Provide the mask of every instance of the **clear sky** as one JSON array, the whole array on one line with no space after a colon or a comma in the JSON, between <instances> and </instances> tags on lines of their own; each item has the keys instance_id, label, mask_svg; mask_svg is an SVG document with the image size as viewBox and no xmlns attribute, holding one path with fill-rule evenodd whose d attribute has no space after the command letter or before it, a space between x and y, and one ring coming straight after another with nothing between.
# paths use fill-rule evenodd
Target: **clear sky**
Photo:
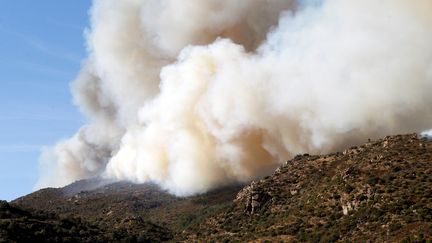
<instances>
[{"instance_id":1,"label":"clear sky","mask_svg":"<svg viewBox=\"0 0 432 243\"><path fill-rule=\"evenodd\" d=\"M88 10L91 4L91 0L71 0L67 1L51 0L0 0L0 199L10 200L31 192L37 179L38 165L38 159L41 147L55 144L58 140L69 137L83 124L84 120L72 102L72 98L69 89L69 83L78 73L81 61L85 56L84 28L88 26Z\"/></svg>"}]
</instances>

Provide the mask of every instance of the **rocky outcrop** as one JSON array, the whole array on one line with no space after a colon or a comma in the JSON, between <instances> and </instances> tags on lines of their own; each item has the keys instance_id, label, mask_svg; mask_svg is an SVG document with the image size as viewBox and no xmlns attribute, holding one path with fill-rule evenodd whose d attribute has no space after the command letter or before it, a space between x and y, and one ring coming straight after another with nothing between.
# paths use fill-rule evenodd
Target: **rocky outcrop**
<instances>
[{"instance_id":1,"label":"rocky outcrop","mask_svg":"<svg viewBox=\"0 0 432 243\"><path fill-rule=\"evenodd\" d=\"M258 187L256 182L252 182L251 184L240 191L235 200L235 202L240 202L244 203L245 207L245 212L252 215L258 212L261 207L268 201L271 199L271 196L263 190L263 188Z\"/></svg>"}]
</instances>

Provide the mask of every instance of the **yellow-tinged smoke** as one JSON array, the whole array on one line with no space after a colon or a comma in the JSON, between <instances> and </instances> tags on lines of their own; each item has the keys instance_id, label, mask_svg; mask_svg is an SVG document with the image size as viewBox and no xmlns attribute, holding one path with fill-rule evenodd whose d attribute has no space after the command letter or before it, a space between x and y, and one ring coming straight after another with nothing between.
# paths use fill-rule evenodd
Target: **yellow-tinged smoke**
<instances>
[{"instance_id":1,"label":"yellow-tinged smoke","mask_svg":"<svg viewBox=\"0 0 432 243\"><path fill-rule=\"evenodd\" d=\"M43 154L42 163L45 169L38 186L63 185L78 179L98 176L142 182L153 181L179 196L200 193L219 186L236 182L244 182L269 173L280 163L298 153L319 153L331 151L383 135L426 130L432 125L432 0L362 0L325 0L321 1L259 0L95 0L91 13L92 25L88 35L89 57L79 76L71 86L76 102L89 119L89 125L84 126L74 137L57 145Z\"/></svg>"}]
</instances>

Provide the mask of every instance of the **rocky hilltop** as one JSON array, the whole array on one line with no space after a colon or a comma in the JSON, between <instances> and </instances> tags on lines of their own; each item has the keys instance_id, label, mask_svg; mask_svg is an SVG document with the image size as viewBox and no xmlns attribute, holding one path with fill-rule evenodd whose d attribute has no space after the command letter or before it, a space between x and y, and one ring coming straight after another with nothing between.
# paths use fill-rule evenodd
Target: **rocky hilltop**
<instances>
[{"instance_id":1,"label":"rocky hilltop","mask_svg":"<svg viewBox=\"0 0 432 243\"><path fill-rule=\"evenodd\" d=\"M52 225L65 226L57 232L66 232L64 236L71 241L82 236L83 241L114 241L125 240L130 242L171 241L221 242L225 241L256 242L272 241L293 242L303 241L314 242L364 242L369 240L373 242L430 242L432 235L432 141L414 134L391 136L340 152L326 155L299 155L288 161L269 176L253 182L245 187L235 186L224 188L201 195L185 198L177 198L151 184L137 185L124 182L113 183L95 180L80 181L59 189L44 189L18 199L0 209L0 213L12 206L27 216L15 218L1 214L0 221L0 238L9 241L21 241L13 235L17 232L33 234L40 234L42 228L23 227L35 222L32 215L36 212L49 216L36 221L47 222L47 230ZM62 234L48 234L55 231L45 230L44 238L56 242ZM16 231L10 231L10 223L23 226ZM61 220L70 220L72 224L60 224Z\"/></svg>"},{"instance_id":2,"label":"rocky hilltop","mask_svg":"<svg viewBox=\"0 0 432 243\"><path fill-rule=\"evenodd\" d=\"M276 170L273 175L252 183L240 191L230 208L205 220L206 221L188 232L187 239L200 240L272 241L347 242L364 242L370 240L374 242L395 241L420 242L426 239L431 239L432 231L432 143L425 138L419 138L416 134L400 136L391 136L337 153L321 156L299 155Z\"/></svg>"}]
</instances>

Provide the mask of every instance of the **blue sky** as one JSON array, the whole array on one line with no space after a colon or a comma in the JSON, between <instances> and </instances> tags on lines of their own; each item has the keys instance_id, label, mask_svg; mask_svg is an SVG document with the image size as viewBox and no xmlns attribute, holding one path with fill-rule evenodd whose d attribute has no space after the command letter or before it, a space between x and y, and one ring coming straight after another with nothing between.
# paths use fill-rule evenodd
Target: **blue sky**
<instances>
[{"instance_id":1,"label":"blue sky","mask_svg":"<svg viewBox=\"0 0 432 243\"><path fill-rule=\"evenodd\" d=\"M30 1L26 0L1 0L0 7L0 199L9 200L30 193L37 179L38 161L41 147L55 144L58 140L70 137L85 121L73 104L69 88L70 81L74 79L79 70L81 61L85 56L85 41L83 35L84 30L88 25L88 10L91 4L90 0L67 1L49 0Z\"/></svg>"}]
</instances>

